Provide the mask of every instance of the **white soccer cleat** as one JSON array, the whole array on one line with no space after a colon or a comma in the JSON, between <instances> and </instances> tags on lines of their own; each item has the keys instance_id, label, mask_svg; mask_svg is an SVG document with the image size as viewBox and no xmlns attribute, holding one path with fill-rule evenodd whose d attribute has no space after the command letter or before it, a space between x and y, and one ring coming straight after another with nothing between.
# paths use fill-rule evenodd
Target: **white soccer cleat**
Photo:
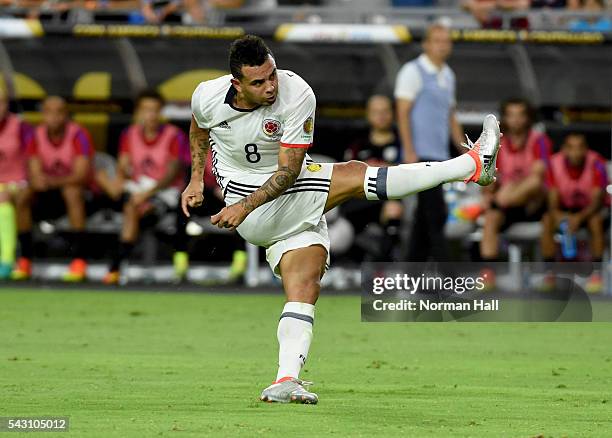
<instances>
[{"instance_id":1,"label":"white soccer cleat","mask_svg":"<svg viewBox=\"0 0 612 438\"><path fill-rule=\"evenodd\" d=\"M496 161L500 145L501 134L500 132L499 123L494 115L490 114L485 117L482 133L478 139L474 144L466 134L467 143L461 144L470 150L468 153L476 160L477 168L473 175L464 182L474 182L482 186L491 185L496 179Z\"/></svg>"},{"instance_id":2,"label":"white soccer cleat","mask_svg":"<svg viewBox=\"0 0 612 438\"><path fill-rule=\"evenodd\" d=\"M283 377L262 391L260 399L267 402L289 403L310 404L317 404L318 398L317 394L308 391L304 386L312 385L312 382L305 381L291 377Z\"/></svg>"}]
</instances>

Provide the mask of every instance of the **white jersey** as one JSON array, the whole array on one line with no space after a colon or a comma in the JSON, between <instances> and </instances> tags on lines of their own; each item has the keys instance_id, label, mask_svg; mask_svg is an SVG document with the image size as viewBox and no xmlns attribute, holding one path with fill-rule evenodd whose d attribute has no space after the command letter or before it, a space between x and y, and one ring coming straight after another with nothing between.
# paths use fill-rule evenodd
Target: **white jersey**
<instances>
[{"instance_id":1,"label":"white jersey","mask_svg":"<svg viewBox=\"0 0 612 438\"><path fill-rule=\"evenodd\" d=\"M212 155L213 171L223 191L226 205L232 205L257 190L278 168L278 154L281 147L307 148L312 145L316 102L314 93L308 84L294 72L278 70L278 95L274 104L249 110L235 108L232 104L236 92L230 81L233 76L229 75L201 83L196 89L192 97L192 112L198 127L209 130ZM328 251L328 266L330 245L325 218L323 214L331 183L333 164L314 164L307 155L304 164L294 185L277 198L255 209L237 228L238 233L249 242L266 248L266 257L275 275L280 277L279 263L284 253L295 249L315 245L322 245Z\"/></svg>"},{"instance_id":2,"label":"white jersey","mask_svg":"<svg viewBox=\"0 0 612 438\"><path fill-rule=\"evenodd\" d=\"M195 120L200 128L209 130L213 167L213 171L224 190L229 179L239 182L249 180L249 176L271 174L278 169L278 155L280 147L311 147L313 137L316 100L311 88L298 74L285 70L278 70L278 94L275 103L270 106L261 106L251 110L236 108L232 104L236 91L230 81L232 76L228 75L200 83L194 92L192 98L192 112Z\"/></svg>"}]
</instances>

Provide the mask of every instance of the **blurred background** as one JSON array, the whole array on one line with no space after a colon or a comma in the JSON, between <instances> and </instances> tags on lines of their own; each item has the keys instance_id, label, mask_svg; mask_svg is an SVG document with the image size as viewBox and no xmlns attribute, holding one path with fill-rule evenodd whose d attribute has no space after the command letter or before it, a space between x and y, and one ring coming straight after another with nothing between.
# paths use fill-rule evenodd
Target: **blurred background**
<instances>
[{"instance_id":1,"label":"blurred background","mask_svg":"<svg viewBox=\"0 0 612 438\"><path fill-rule=\"evenodd\" d=\"M65 139L69 116L78 132L69 162L86 156L89 177L81 179L79 192L71 198L59 180L50 185L29 181L29 189L15 188L9 178L2 181L6 195L0 201L14 205L15 225L10 230L4 221L2 239L16 243L4 248L5 281L105 281L114 264L121 267L121 276L110 283L222 283L264 285L274 281L261 251L244 243L236 235L210 227L209 217L220 204L211 181L208 196L212 210L199 212L187 222L169 202L161 207L154 202L139 211L137 236L124 246L126 192L104 186L122 173L119 158L130 147L123 135L131 124L145 126L144 101L158 103L151 129L155 131L170 122L186 134L191 116L190 97L198 83L228 73L227 54L230 41L248 32L262 36L273 51L279 68L296 71L314 88L318 102L314 145L309 154L317 161L363 160L380 166L407 161L402 123L414 120L426 94L436 87L451 94L447 156L457 156L462 131L477 139L484 115L493 111L505 123L510 157L504 159L505 176L494 190L482 192L478 186L461 183L445 184L438 194L391 203L350 202L328 215L332 245L332 269L324 279L328 287L353 288L359 284L359 264L364 261L446 261L513 262L592 261L594 268L588 285L594 293L605 293L609 266L609 175L612 140L612 3L604 0L466 0L202 0L0 1L0 85L10 112L28 124L19 134L29 179L33 161L44 162L39 130L26 131L40 125L53 134L53 114L60 114L59 143ZM179 162L178 178L188 178L189 155L179 134L171 156ZM41 193L53 190L62 195L43 204ZM1 115L6 143L10 137L6 113ZM6 169L20 164L1 156ZM414 143L419 160L430 157ZM528 170L512 177L516 163ZM59 206L57 214L49 214L49 205Z\"/></svg>"}]
</instances>

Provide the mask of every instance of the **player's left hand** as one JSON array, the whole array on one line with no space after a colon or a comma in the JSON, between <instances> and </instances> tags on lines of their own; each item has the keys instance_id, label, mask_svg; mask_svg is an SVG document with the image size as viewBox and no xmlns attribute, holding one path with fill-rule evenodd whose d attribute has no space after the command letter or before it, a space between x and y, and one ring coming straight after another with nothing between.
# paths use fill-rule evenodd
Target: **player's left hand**
<instances>
[{"instance_id":1,"label":"player's left hand","mask_svg":"<svg viewBox=\"0 0 612 438\"><path fill-rule=\"evenodd\" d=\"M248 214L247 212L240 203L237 203L223 208L220 212L215 215L211 216L211 223L218 226L220 228L226 228L232 230L236 229L244 220Z\"/></svg>"}]
</instances>

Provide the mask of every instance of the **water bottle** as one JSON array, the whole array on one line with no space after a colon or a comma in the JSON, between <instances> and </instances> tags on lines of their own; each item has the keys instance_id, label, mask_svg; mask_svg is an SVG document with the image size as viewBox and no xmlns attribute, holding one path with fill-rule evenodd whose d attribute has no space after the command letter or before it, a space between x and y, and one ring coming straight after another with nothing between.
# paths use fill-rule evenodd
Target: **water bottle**
<instances>
[{"instance_id":1,"label":"water bottle","mask_svg":"<svg viewBox=\"0 0 612 438\"><path fill-rule=\"evenodd\" d=\"M559 227L561 232L561 250L563 257L567 260L571 260L575 258L577 254L577 240L575 235L570 232L568 220L564 218L560 223Z\"/></svg>"}]
</instances>

